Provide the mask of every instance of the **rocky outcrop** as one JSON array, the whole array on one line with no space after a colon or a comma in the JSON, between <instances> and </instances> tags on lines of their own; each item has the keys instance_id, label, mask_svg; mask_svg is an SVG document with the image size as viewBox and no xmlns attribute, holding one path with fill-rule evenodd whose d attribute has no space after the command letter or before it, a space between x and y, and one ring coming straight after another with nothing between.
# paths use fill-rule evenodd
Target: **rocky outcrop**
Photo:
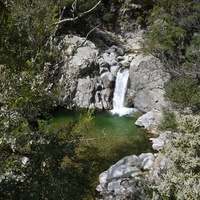
<instances>
[{"instance_id":1,"label":"rocky outcrop","mask_svg":"<svg viewBox=\"0 0 200 200\"><path fill-rule=\"evenodd\" d=\"M160 133L158 137L154 138L150 138L150 141L152 141L152 148L155 150L159 151L163 148L167 141L167 135L168 135L172 132L168 131L167 131Z\"/></svg>"},{"instance_id":2,"label":"rocky outcrop","mask_svg":"<svg viewBox=\"0 0 200 200\"><path fill-rule=\"evenodd\" d=\"M112 108L112 101L116 78L118 70L123 67L128 68L130 67L130 76L125 99L125 107L134 107L143 112L147 112L154 108L160 109L165 103L163 99L164 85L167 76L163 74L161 70L156 68L161 64L154 58L149 56L145 56L141 54L137 55L139 51L139 42L142 37L143 32L141 31L132 34L138 37L134 43L131 39L131 45L125 45L124 48L126 50L134 47L132 54L131 52L125 54L123 49L114 45L102 52L91 42L83 38L76 36L71 36L67 35L61 42L59 47L62 51L62 55L64 63L63 67L60 70L60 79L58 84L61 90L61 94L59 97L59 102L65 104L69 107L77 106L87 108L110 109Z\"/></svg>"},{"instance_id":3,"label":"rocky outcrop","mask_svg":"<svg viewBox=\"0 0 200 200\"><path fill-rule=\"evenodd\" d=\"M162 113L161 111L156 109L152 109L152 110L144 114L136 120L135 125L142 127L143 127L148 131L149 131L154 134L156 134L159 132L156 130L162 118Z\"/></svg>"},{"instance_id":4,"label":"rocky outcrop","mask_svg":"<svg viewBox=\"0 0 200 200\"><path fill-rule=\"evenodd\" d=\"M106 199L110 200L115 199L124 199L131 198L133 194L137 195L142 197L141 193L144 193L141 188L137 187L134 187L135 184L138 185L144 184L140 178L142 171L141 172L142 161L138 156L134 155L130 156L125 157L112 166L106 171L100 174L100 183L97 188L97 191L102 195L102 199Z\"/></svg>"},{"instance_id":5,"label":"rocky outcrop","mask_svg":"<svg viewBox=\"0 0 200 200\"><path fill-rule=\"evenodd\" d=\"M152 134L154 134L154 137L149 139L152 143L152 148L157 151L159 151L163 148L167 141L167 135L168 135L172 132L168 131L162 132L157 129L159 128L157 128L161 122L163 116L162 112L156 109L154 109L146 113L140 117L136 120L135 125L142 127L143 127Z\"/></svg>"},{"instance_id":6,"label":"rocky outcrop","mask_svg":"<svg viewBox=\"0 0 200 200\"><path fill-rule=\"evenodd\" d=\"M109 200L118 200L116 199L122 200L129 199L146 200L150 200L147 194L149 189L148 184L153 178L156 182L160 180L159 175L163 170L166 170L167 166L166 158L160 153L154 155L151 153L144 153L138 156L134 155L125 157L112 166L106 171L102 172L99 177L99 184L96 189L101 195L96 199Z\"/></svg>"},{"instance_id":7,"label":"rocky outcrop","mask_svg":"<svg viewBox=\"0 0 200 200\"><path fill-rule=\"evenodd\" d=\"M62 48L62 54L64 62L64 66L60 70L60 79L58 84L62 91L58 101L68 105L69 107L76 106L88 108L111 109L112 105L112 100L113 90L115 82L116 74L119 68L116 59L116 53L109 52L99 55L99 51L93 43L86 40L82 38L75 36L66 36L60 44L60 48Z\"/></svg>"},{"instance_id":8,"label":"rocky outcrop","mask_svg":"<svg viewBox=\"0 0 200 200\"><path fill-rule=\"evenodd\" d=\"M164 99L164 86L169 76L165 73L162 70L161 64L157 58L150 56L145 56L142 54L137 55L132 61L130 65L130 86L129 86L131 93L132 98L134 103L134 107L139 110L143 112L147 112L155 108L161 110L163 106L167 106L167 104Z\"/></svg>"},{"instance_id":9,"label":"rocky outcrop","mask_svg":"<svg viewBox=\"0 0 200 200\"><path fill-rule=\"evenodd\" d=\"M63 103L69 106L67 107L77 106L87 108L110 109L112 108L112 99L116 76L118 71L120 67L124 67L122 63L124 59L123 56L123 50L114 45L112 46L104 52L100 54L99 51L93 43L80 37L67 35L61 42L59 47L62 51L62 55L64 63L63 67L60 70L60 77L58 85L61 90L61 94L59 97L59 103ZM119 56L121 56L121 60L117 61Z\"/></svg>"}]
</instances>

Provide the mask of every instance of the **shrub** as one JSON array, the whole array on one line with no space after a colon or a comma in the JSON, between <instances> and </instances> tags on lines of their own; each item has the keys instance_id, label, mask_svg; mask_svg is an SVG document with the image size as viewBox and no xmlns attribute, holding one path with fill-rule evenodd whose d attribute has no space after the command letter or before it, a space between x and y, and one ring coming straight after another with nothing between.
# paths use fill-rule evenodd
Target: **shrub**
<instances>
[{"instance_id":1,"label":"shrub","mask_svg":"<svg viewBox=\"0 0 200 200\"><path fill-rule=\"evenodd\" d=\"M200 116L187 115L189 116L181 116L178 121L177 131L168 136L168 141L164 148L163 152L168 160L168 170L161 175L161 181L159 184L152 187L155 193L153 199L168 200L174 200L172 199L181 200L193 200L200 199L200 184L199 180L200 174L200 153L199 149L200 141L199 142L200 134Z\"/></svg>"},{"instance_id":2,"label":"shrub","mask_svg":"<svg viewBox=\"0 0 200 200\"><path fill-rule=\"evenodd\" d=\"M168 130L171 131L176 131L177 129L177 123L175 114L173 112L166 109L164 109L163 112L163 118L160 123L158 127L159 130L164 131Z\"/></svg>"}]
</instances>

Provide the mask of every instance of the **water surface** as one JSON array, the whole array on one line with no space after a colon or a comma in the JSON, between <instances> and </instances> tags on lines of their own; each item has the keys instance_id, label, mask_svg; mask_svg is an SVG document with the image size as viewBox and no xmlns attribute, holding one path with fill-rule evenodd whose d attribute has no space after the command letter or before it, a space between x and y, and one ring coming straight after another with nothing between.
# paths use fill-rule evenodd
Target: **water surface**
<instances>
[{"instance_id":1,"label":"water surface","mask_svg":"<svg viewBox=\"0 0 200 200\"><path fill-rule=\"evenodd\" d=\"M149 151L150 145L148 139L148 137L144 130L141 129L135 126L135 122L137 118L137 116L123 116L121 117L114 115L107 111L96 111L94 115L94 126L92 126L89 130L89 132L87 136L86 134L86 138L95 138L101 137L106 134L106 139L110 141L112 145L113 146L122 145L119 143L123 143L132 144L132 148L130 145L130 149L127 153L127 155L131 153L134 154L138 154L144 152ZM58 126L62 125L78 118L80 114L81 114L85 111L81 110L76 110L76 111L61 109L59 109L53 113L53 119L52 123ZM105 141L103 141L104 145L105 145ZM102 141L99 141L100 144ZM107 147L105 148L109 148L111 147Z\"/></svg>"},{"instance_id":2,"label":"water surface","mask_svg":"<svg viewBox=\"0 0 200 200\"><path fill-rule=\"evenodd\" d=\"M81 187L90 188L84 194L85 198L83 200L94 199L95 190L99 182L99 174L108 169L108 168L119 160L126 156L135 154L136 155L152 151L151 146L149 142L148 137L145 131L135 126L135 121L137 117L126 116L122 117L114 116L110 113L105 111L95 112L94 117L94 126L90 128L88 134L82 139L78 149L77 150L77 162L79 166L87 171L87 174L82 174L88 178L89 182L81 185ZM52 123L56 126L61 126L73 120L78 118L82 111L68 111L64 109L60 109L53 113L53 119ZM74 182L78 182L75 179ZM101 137L105 135L105 137Z\"/></svg>"}]
</instances>

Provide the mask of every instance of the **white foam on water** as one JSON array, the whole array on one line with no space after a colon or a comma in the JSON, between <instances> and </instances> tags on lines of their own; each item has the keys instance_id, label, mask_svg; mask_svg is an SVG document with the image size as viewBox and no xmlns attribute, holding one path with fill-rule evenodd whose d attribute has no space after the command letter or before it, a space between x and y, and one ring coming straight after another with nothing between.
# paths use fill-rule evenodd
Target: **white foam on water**
<instances>
[{"instance_id":1,"label":"white foam on water","mask_svg":"<svg viewBox=\"0 0 200 200\"><path fill-rule=\"evenodd\" d=\"M124 107L117 109L113 109L109 111L114 115L117 115L121 117L122 116L129 115L133 115L138 112L140 112L135 108L131 108Z\"/></svg>"},{"instance_id":2,"label":"white foam on water","mask_svg":"<svg viewBox=\"0 0 200 200\"><path fill-rule=\"evenodd\" d=\"M116 81L114 93L113 100L113 110L109 111L114 115L122 116L127 115L132 115L139 111L138 110L134 108L130 108L124 107L124 101L127 88L128 81L129 75L129 69L123 69L118 71Z\"/></svg>"}]
</instances>

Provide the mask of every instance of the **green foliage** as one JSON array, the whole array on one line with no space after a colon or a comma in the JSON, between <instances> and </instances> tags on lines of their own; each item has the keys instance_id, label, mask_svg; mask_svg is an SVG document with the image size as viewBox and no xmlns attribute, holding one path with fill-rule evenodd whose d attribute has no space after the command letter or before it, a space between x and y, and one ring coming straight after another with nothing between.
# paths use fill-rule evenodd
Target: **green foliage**
<instances>
[{"instance_id":1,"label":"green foliage","mask_svg":"<svg viewBox=\"0 0 200 200\"><path fill-rule=\"evenodd\" d=\"M32 67L35 68L42 67L47 60L50 61L51 54L50 53L50 46L48 42L48 39L53 32L54 26L53 28L52 24L56 19L55 11L56 7L54 3L46 0L44 1L38 1L34 3L25 0L21 2L16 1L5 4L3 11L0 15L1 21L0 33L1 33L0 61L1 64L8 65L11 70L12 67L12 72L16 72L21 71L28 68L29 69L31 65L27 65L27 61L32 62Z\"/></svg>"},{"instance_id":2,"label":"green foliage","mask_svg":"<svg viewBox=\"0 0 200 200\"><path fill-rule=\"evenodd\" d=\"M173 1L169 1L159 0L156 6L154 7L153 12L149 20L149 31L147 35L146 46L150 52L151 51L165 62L169 60L176 61L176 65L182 62L181 57L185 57L184 51L190 43L191 38L194 34L199 32L200 27L198 22L199 18L199 12L200 8L199 4L189 0Z\"/></svg>"},{"instance_id":3,"label":"green foliage","mask_svg":"<svg viewBox=\"0 0 200 200\"><path fill-rule=\"evenodd\" d=\"M92 110L88 110L84 115L82 114L81 113L77 121L77 124L74 130L73 130L75 134L78 134L82 136L83 137L88 133L92 125L95 125L92 123L93 117L94 119L93 113L94 115L94 111Z\"/></svg>"},{"instance_id":4,"label":"green foliage","mask_svg":"<svg viewBox=\"0 0 200 200\"><path fill-rule=\"evenodd\" d=\"M116 20L116 15L113 13L105 13L102 18L103 18L104 21L108 23L114 23Z\"/></svg>"},{"instance_id":5,"label":"green foliage","mask_svg":"<svg viewBox=\"0 0 200 200\"><path fill-rule=\"evenodd\" d=\"M72 130L76 124L70 124L67 126L59 129L52 129L45 121L40 121L38 130L33 133L30 130L26 125L21 131L19 126L17 130L13 130L10 134L5 137L1 137L2 141L0 145L1 155L1 179L0 188L1 198L6 199L58 199L71 199L80 198L82 195L84 186L79 192L74 193L70 188L74 188L78 187L81 181L86 181L86 177L84 177L81 168L75 168L75 152L78 142L78 138ZM67 158L70 162L68 165L62 166L62 161ZM80 182L76 181L80 179Z\"/></svg>"},{"instance_id":6,"label":"green foliage","mask_svg":"<svg viewBox=\"0 0 200 200\"><path fill-rule=\"evenodd\" d=\"M72 23L68 23L64 24L65 25L61 27L61 32L65 32L64 33L68 32L73 33L71 32L77 33L83 36L86 36L88 32L96 26L100 24L102 24L105 26L109 26L114 25L118 18L118 12L122 5L123 5L123 1L119 0L102 0L100 4L89 14L85 15L81 17L76 21ZM85 0L78 0L76 6L76 12L74 13L68 11L71 10L71 3L74 1L66 0L61 2L63 5L67 5L66 8L66 12L64 12L64 17L71 17L78 16L85 11L90 9L94 6L100 1L98 0L89 0L91 1ZM96 35L92 36L92 34L88 37L96 37L94 36Z\"/></svg>"},{"instance_id":7,"label":"green foliage","mask_svg":"<svg viewBox=\"0 0 200 200\"><path fill-rule=\"evenodd\" d=\"M179 78L179 79L169 84L167 88L166 89L166 93L165 95L166 99L170 100L175 103L178 108L182 108L183 109L187 107L192 109L194 112L199 110L200 108L200 100L199 102L200 96L200 91L198 87L198 83L197 80L185 78Z\"/></svg>"},{"instance_id":8,"label":"green foliage","mask_svg":"<svg viewBox=\"0 0 200 200\"><path fill-rule=\"evenodd\" d=\"M147 52L152 54L160 59L163 63L163 69L171 75L171 82L168 87L166 91L166 95L167 99L173 102L180 108L191 107L194 111L199 110L199 104L198 100L199 96L200 73L199 62L200 54L199 49L200 45L199 40L199 35L200 29L199 22L200 5L197 1L187 0L175 1L171 1L159 0L154 8L151 16L149 19L149 24L148 31L144 45Z\"/></svg>"},{"instance_id":9,"label":"green foliage","mask_svg":"<svg viewBox=\"0 0 200 200\"><path fill-rule=\"evenodd\" d=\"M165 130L172 131L176 131L177 129L177 123L175 114L171 111L164 109L163 112L163 118L158 127L161 131L167 131Z\"/></svg>"},{"instance_id":10,"label":"green foliage","mask_svg":"<svg viewBox=\"0 0 200 200\"><path fill-rule=\"evenodd\" d=\"M84 172L85 168L78 165L76 159L76 149L78 145L80 137L85 133L86 125L89 129L89 124L92 119L90 113L80 119L75 123L71 123L64 127L52 127L49 123L50 116L49 111L55 107L57 91L55 87L56 80L55 75L57 71L59 59L59 52L56 48L53 38L55 35L55 26L51 25L58 19L58 8L57 1L32 1L25 0L21 1L0 1L0 110L0 199L32 199L36 200L49 199L81 199L87 186L87 177ZM67 164L63 164L67 159Z\"/></svg>"},{"instance_id":11,"label":"green foliage","mask_svg":"<svg viewBox=\"0 0 200 200\"><path fill-rule=\"evenodd\" d=\"M200 191L200 184L199 180L200 174L200 153L199 148L200 142L199 144L200 132L200 116L180 116L178 123L178 131L169 135L168 139L168 143L164 146L164 152L163 152L168 159L168 168L167 172L166 172L161 175L162 179L160 183L152 188L156 193L153 199L169 200L173 199L180 200L186 200L188 199L195 200L200 198L199 189Z\"/></svg>"}]
</instances>

